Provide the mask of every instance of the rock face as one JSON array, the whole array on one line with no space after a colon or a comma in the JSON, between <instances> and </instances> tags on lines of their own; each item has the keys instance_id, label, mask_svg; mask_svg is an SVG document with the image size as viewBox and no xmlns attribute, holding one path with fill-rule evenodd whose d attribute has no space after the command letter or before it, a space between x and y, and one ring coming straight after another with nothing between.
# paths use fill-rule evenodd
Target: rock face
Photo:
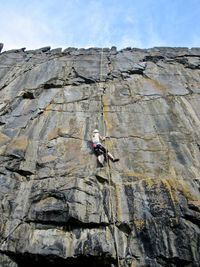
<instances>
[{"instance_id":1,"label":"rock face","mask_svg":"<svg viewBox=\"0 0 200 267\"><path fill-rule=\"evenodd\" d=\"M0 53L2 51L3 47L3 43L0 43Z\"/></svg>"},{"instance_id":2,"label":"rock face","mask_svg":"<svg viewBox=\"0 0 200 267\"><path fill-rule=\"evenodd\" d=\"M200 86L200 48L154 48L145 50L128 48L117 52L115 47L108 49L81 49L69 48L65 50L47 47L27 52L23 49L7 51L0 54L0 204L1 216L0 233L0 267L45 266L104 266L139 267L143 266L162 267L199 266L200 258ZM103 168L99 167L91 147L91 134L94 128L99 128L102 134L107 136L105 145L111 153L120 158L118 163L107 162Z\"/></svg>"}]
</instances>

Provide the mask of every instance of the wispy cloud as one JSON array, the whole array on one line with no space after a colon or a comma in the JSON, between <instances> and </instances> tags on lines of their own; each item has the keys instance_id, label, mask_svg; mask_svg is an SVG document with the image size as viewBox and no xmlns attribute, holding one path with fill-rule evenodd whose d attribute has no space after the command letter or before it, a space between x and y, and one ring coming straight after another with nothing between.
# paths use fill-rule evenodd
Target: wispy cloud
<instances>
[{"instance_id":1,"label":"wispy cloud","mask_svg":"<svg viewBox=\"0 0 200 267\"><path fill-rule=\"evenodd\" d=\"M25 47L28 49L35 49L40 47L49 45L53 48L60 47L64 48L69 46L84 47L94 46L103 47L109 47L113 45L122 48L127 46L145 48L155 46L189 46L199 46L199 42L200 30L198 26L198 15L200 11L200 2L196 0L190 0L190 10L194 10L193 15L187 12L187 8L182 7L181 0L162 0L158 1L152 0L137 0L139 1L125 0L122 2L111 0L35 0L30 2L23 0L7 0L0 10L1 23L0 34L0 42L4 43L4 50Z\"/></svg>"},{"instance_id":2,"label":"wispy cloud","mask_svg":"<svg viewBox=\"0 0 200 267\"><path fill-rule=\"evenodd\" d=\"M12 10L12 7L11 10L7 10L7 12L0 11L1 21L1 28L0 33L1 41L4 42L6 49L13 49L22 47L27 46L28 49L36 48L45 45L50 41L52 34L52 30L48 22L44 19L44 15L40 12L37 13L35 9L33 13L30 8L19 10L18 9ZM56 34L53 35L56 37Z\"/></svg>"}]
</instances>

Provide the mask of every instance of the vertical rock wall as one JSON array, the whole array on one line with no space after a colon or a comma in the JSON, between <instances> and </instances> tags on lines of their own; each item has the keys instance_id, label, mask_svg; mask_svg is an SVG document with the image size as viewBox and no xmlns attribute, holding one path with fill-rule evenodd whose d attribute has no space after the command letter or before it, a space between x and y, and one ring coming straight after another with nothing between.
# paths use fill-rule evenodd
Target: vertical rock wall
<instances>
[{"instance_id":1,"label":"vertical rock wall","mask_svg":"<svg viewBox=\"0 0 200 267\"><path fill-rule=\"evenodd\" d=\"M40 266L47 264L51 266L111 266L134 267L149 266L156 267L183 266L198 267L200 260L200 71L200 49L174 48L128 49L117 51L115 47L108 49L81 49L69 48L63 51L47 47L33 51L15 50L0 53L0 215L0 266L5 267ZM97 165L96 158L91 147L91 133L94 128L99 128L103 135L107 136L105 146L121 161L107 164L102 169Z\"/></svg>"}]
</instances>

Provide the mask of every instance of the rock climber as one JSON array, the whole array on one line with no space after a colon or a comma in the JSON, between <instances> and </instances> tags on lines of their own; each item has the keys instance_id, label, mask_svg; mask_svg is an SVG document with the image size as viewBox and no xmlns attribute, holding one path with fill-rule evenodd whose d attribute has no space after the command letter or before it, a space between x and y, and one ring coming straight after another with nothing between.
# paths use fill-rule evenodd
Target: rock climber
<instances>
[{"instance_id":1,"label":"rock climber","mask_svg":"<svg viewBox=\"0 0 200 267\"><path fill-rule=\"evenodd\" d=\"M92 144L93 148L98 160L99 164L103 167L103 163L101 159L102 154L103 155L105 160L106 159L108 155L109 160L110 158L112 162L116 162L120 160L118 158L114 158L112 154L101 144L102 143L100 142L105 140L105 137L101 136L98 129L96 129L93 131L92 138Z\"/></svg>"}]
</instances>

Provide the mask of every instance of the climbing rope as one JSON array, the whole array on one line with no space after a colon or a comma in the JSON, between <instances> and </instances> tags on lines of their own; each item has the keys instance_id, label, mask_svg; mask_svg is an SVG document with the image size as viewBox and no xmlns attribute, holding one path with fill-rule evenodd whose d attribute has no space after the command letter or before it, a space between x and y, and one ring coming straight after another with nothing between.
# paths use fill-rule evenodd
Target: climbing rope
<instances>
[{"instance_id":1,"label":"climbing rope","mask_svg":"<svg viewBox=\"0 0 200 267\"><path fill-rule=\"evenodd\" d=\"M107 130L106 121L104 117L105 112L108 112L106 111L105 110L104 99L105 89L102 85L103 79L102 81L102 76L103 58L103 47L101 51L100 68L100 82L101 98L102 115L103 127L103 134L105 137L106 158L107 165L106 166L106 172L108 177L109 187L109 201L110 219L112 225L113 223L113 236L116 254L117 259L117 263L118 267L120 267L119 255L118 250L118 245L116 235L116 227L113 209L113 201L111 189L112 187L111 183L112 179L112 172L111 167L109 161L108 152L106 144L106 132Z\"/></svg>"}]
</instances>

